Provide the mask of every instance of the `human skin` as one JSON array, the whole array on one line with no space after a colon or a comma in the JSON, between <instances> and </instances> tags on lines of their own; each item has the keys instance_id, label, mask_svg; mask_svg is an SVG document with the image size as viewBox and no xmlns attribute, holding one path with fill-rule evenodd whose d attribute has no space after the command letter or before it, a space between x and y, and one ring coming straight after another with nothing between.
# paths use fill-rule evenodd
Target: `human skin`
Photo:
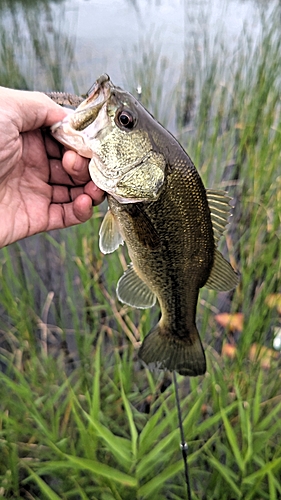
<instances>
[{"instance_id":1,"label":"human skin","mask_svg":"<svg viewBox=\"0 0 281 500\"><path fill-rule=\"evenodd\" d=\"M88 169L88 160L69 150L63 153L63 147L50 137L46 128L63 119L67 112L42 93L14 90L0 87L0 244L0 248L26 237L40 232L64 228L87 221L92 216L92 206L101 203L104 198L104 194L90 179Z\"/></svg>"}]
</instances>

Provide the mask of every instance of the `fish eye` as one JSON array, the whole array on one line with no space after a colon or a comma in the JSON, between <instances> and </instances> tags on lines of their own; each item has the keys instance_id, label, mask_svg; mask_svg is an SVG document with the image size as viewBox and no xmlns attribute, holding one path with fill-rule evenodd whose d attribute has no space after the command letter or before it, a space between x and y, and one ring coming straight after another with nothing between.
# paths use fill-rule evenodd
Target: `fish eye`
<instances>
[{"instance_id":1,"label":"fish eye","mask_svg":"<svg viewBox=\"0 0 281 500\"><path fill-rule=\"evenodd\" d=\"M134 127L135 121L134 117L130 112L126 110L122 110L119 114L117 118L119 124L123 127L128 128L126 129L131 129Z\"/></svg>"}]
</instances>

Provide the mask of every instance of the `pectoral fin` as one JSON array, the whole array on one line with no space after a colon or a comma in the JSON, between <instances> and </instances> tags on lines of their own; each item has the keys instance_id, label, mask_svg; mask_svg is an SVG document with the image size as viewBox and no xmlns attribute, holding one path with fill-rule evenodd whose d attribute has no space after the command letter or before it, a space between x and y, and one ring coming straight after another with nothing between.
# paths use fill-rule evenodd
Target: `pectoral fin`
<instances>
[{"instance_id":1,"label":"pectoral fin","mask_svg":"<svg viewBox=\"0 0 281 500\"><path fill-rule=\"evenodd\" d=\"M99 235L99 245L101 252L105 254L114 252L119 246L119 245L124 243L119 229L118 223L116 219L109 209L104 218L100 228Z\"/></svg>"},{"instance_id":2,"label":"pectoral fin","mask_svg":"<svg viewBox=\"0 0 281 500\"><path fill-rule=\"evenodd\" d=\"M215 250L214 257L214 263L209 277L205 285L209 289L220 291L228 291L234 288L238 285L239 281L239 275L235 272L230 263L226 261L221 253L217 250Z\"/></svg>"},{"instance_id":3,"label":"pectoral fin","mask_svg":"<svg viewBox=\"0 0 281 500\"><path fill-rule=\"evenodd\" d=\"M156 297L146 284L137 274L134 268L132 262L128 268L118 282L116 291L118 299L122 302L133 307L140 308L149 308L153 306L156 301Z\"/></svg>"}]
</instances>

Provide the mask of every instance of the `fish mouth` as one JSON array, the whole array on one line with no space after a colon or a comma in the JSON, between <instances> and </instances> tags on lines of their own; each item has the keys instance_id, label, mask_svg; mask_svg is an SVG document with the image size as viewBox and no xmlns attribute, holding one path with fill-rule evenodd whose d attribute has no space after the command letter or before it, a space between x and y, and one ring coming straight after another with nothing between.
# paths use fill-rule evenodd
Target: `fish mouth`
<instances>
[{"instance_id":1,"label":"fish mouth","mask_svg":"<svg viewBox=\"0 0 281 500\"><path fill-rule=\"evenodd\" d=\"M66 118L60 122L55 124L51 128L51 132L54 134L66 124L74 130L78 132L81 132L88 128L97 118L101 109L109 99L111 95L111 91L114 87L108 75L104 74L99 77L90 90L88 96L72 113L68 114Z\"/></svg>"},{"instance_id":2,"label":"fish mouth","mask_svg":"<svg viewBox=\"0 0 281 500\"><path fill-rule=\"evenodd\" d=\"M145 201L146 197L127 196L120 192L120 184L124 183L130 173L131 178L135 171L141 168L150 153L149 151L143 158L139 158L122 169L109 167L105 164L99 154L99 148L103 135L108 133L112 128L112 117L119 105L122 104L122 96L128 94L114 85L107 74L103 74L96 81L88 93L88 97L71 113L70 113L60 122L51 127L51 132L60 142L83 156L91 159L89 166L89 171L91 178L97 186L115 198L121 203L138 202Z\"/></svg>"},{"instance_id":3,"label":"fish mouth","mask_svg":"<svg viewBox=\"0 0 281 500\"><path fill-rule=\"evenodd\" d=\"M89 127L89 125L95 121L100 111L105 104L110 98L111 94L111 91L114 87L110 79L109 75L103 73L96 81L88 93L89 93L88 97L77 107L74 113L71 118L71 125L73 129L78 131L82 131Z\"/></svg>"},{"instance_id":4,"label":"fish mouth","mask_svg":"<svg viewBox=\"0 0 281 500\"><path fill-rule=\"evenodd\" d=\"M85 157L92 158L93 154L91 146L91 141L95 139L99 132L110 122L106 112L107 103L111 96L113 88L115 88L107 74L104 74L99 77L90 90L88 96L74 111L70 113L61 121L55 124L51 128L51 134L63 144Z\"/></svg>"}]
</instances>

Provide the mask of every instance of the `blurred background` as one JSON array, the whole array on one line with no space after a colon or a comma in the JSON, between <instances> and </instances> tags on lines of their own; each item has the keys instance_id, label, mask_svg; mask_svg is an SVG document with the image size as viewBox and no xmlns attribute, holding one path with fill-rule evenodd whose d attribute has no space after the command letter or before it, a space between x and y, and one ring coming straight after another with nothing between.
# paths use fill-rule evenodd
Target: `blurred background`
<instances>
[{"instance_id":1,"label":"blurred background","mask_svg":"<svg viewBox=\"0 0 281 500\"><path fill-rule=\"evenodd\" d=\"M275 0L196 0L155 0L5 1L0 2L0 85L12 88L85 94L100 74L107 72L114 83L135 94L156 118L175 135L193 160L207 187L227 190L233 198L233 217L219 248L241 274L241 282L236 291L220 294L203 289L198 303L197 322L207 355L208 369L206 376L190 380L179 376L186 437L190 443L190 467L193 499L277 499L281 497L281 453L279 445L281 430L280 354L281 340L280 240L281 194L280 133L281 3ZM173 388L169 373L150 374L137 360L137 344L158 320L159 308L139 312L117 302L115 291L116 283L129 262L125 247L104 258L98 247L98 231L106 207L105 203L95 209L92 219L81 226L32 237L0 250L0 498L155 499L183 499L185 492Z\"/></svg>"}]
</instances>

